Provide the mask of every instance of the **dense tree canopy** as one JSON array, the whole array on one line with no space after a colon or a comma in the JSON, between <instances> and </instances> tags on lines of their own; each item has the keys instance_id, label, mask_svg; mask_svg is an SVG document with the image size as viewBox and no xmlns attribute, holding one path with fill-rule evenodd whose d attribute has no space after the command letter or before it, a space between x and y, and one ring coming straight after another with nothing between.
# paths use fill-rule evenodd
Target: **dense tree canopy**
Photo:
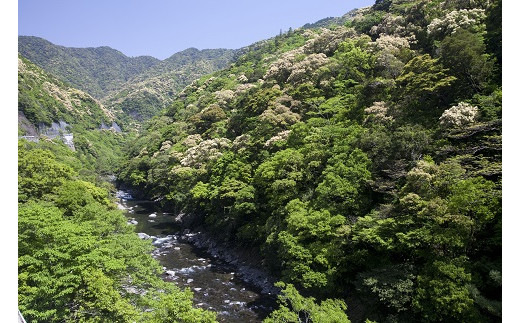
<instances>
[{"instance_id":1,"label":"dense tree canopy","mask_svg":"<svg viewBox=\"0 0 520 323\"><path fill-rule=\"evenodd\" d=\"M501 83L495 76L498 70L499 16L496 9L500 2L395 1L377 1L374 7L360 10L345 25L318 29L298 29L275 37L242 56L231 68L199 80L186 88L167 114L171 119L163 126L155 129L153 120L130 151L120 179L135 184L151 197L165 196L164 205L194 213L208 229L226 233L226 240L261 250L266 265L289 285L281 309L273 314L270 321L318 320L310 312L302 313L295 293L292 285L319 298L347 299L351 294L371 305L364 311L351 312L355 320L371 319L384 322L410 320L494 321L500 317L500 284L493 278L501 271L500 238L501 213L500 136ZM198 143L187 147L188 139L200 136L200 142L211 142L214 150L195 166L184 163L196 150L208 155L208 149ZM168 160L161 168L169 177L168 183L152 178L160 159ZM172 137L165 129L182 121L189 123ZM166 141L171 141L171 147L163 150ZM231 144L219 144L226 138ZM158 139L152 132L163 134Z\"/></svg>"},{"instance_id":2,"label":"dense tree canopy","mask_svg":"<svg viewBox=\"0 0 520 323\"><path fill-rule=\"evenodd\" d=\"M181 290L174 285L163 282L160 277L161 270L158 264L150 255L152 248L150 242L139 239L120 211L116 210L107 190L88 181L70 165L57 159L51 150L39 148L37 144L21 141L19 148L19 177L18 266L19 309L29 322L57 322L70 321L93 322L165 322L169 321L200 322L215 322L215 315L192 307L191 292Z\"/></svg>"}]
</instances>

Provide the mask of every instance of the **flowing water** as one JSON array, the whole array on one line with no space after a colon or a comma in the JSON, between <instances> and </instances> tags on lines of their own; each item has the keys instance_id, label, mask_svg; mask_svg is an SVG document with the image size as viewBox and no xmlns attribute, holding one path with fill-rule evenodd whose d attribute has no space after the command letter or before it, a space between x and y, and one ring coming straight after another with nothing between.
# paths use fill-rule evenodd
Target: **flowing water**
<instances>
[{"instance_id":1,"label":"flowing water","mask_svg":"<svg viewBox=\"0 0 520 323\"><path fill-rule=\"evenodd\" d=\"M118 207L123 210L131 225L135 225L136 231L141 238L152 240L155 248L152 255L160 262L164 270L163 279L177 285L182 288L190 288L194 294L194 302L195 306L216 312L220 322L259 322L271 312L275 303L273 295L263 295L252 286L245 283L238 278L235 273L237 268L211 256L205 252L184 241L181 237L180 229L174 222L174 215L162 212L153 201L134 200L128 192L118 191L116 196L119 200Z\"/></svg>"}]
</instances>

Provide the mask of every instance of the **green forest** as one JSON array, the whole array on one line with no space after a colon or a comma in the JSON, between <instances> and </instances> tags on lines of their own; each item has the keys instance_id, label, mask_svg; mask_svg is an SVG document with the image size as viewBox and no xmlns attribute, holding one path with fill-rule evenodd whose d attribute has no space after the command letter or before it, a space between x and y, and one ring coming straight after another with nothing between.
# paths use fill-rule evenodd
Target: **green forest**
<instances>
[{"instance_id":1,"label":"green forest","mask_svg":"<svg viewBox=\"0 0 520 323\"><path fill-rule=\"evenodd\" d=\"M149 241L139 239L114 202L114 186L103 178L114 173L118 182L134 189L143 198L160 201L162 207L176 214L185 213L217 239L256 254L266 270L279 280L278 306L263 322L502 322L502 5L500 0L377 0L373 6L355 10L347 18L290 30L247 47L227 67L198 78L170 97L161 112L133 129L129 121L91 97L44 72L20 55L19 65L19 110L32 125L69 121L76 148L72 151L58 139L18 140L18 306L28 322L216 322L216 313L193 307L192 292L163 281ZM99 130L99 124L115 121L127 126L124 132ZM68 108L66 97L49 92L51 82L72 96L73 109ZM149 104L134 100L137 107Z\"/></svg>"}]
</instances>

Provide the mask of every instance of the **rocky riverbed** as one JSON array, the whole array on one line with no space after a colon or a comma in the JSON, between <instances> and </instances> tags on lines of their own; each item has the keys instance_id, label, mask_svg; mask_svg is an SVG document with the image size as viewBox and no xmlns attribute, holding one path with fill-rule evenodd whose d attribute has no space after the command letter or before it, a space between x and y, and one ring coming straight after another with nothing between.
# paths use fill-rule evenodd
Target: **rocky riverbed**
<instances>
[{"instance_id":1,"label":"rocky riverbed","mask_svg":"<svg viewBox=\"0 0 520 323\"><path fill-rule=\"evenodd\" d=\"M275 280L263 271L250 264L235 251L224 245L220 245L205 232L182 229L178 222L179 217L162 211L154 202L135 200L128 192L118 191L116 196L119 200L118 207L124 211L128 219L128 224L136 226L136 231L140 238L150 240L155 247L152 256L158 260L163 267L163 279L176 284L182 288L189 288L194 292L194 305L217 312L219 322L259 322L273 310L278 289L273 286Z\"/></svg>"}]
</instances>

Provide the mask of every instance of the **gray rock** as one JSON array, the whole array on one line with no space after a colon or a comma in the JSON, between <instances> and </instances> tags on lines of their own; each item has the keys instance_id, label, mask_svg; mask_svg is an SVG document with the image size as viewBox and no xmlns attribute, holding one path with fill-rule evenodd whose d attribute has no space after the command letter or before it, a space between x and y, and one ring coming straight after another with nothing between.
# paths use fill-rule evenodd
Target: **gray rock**
<instances>
[{"instance_id":1,"label":"gray rock","mask_svg":"<svg viewBox=\"0 0 520 323\"><path fill-rule=\"evenodd\" d=\"M168 237L160 238L156 239L153 243L153 245L158 246L159 246L167 242L168 241L172 240L172 237L170 236L166 236Z\"/></svg>"},{"instance_id":2,"label":"gray rock","mask_svg":"<svg viewBox=\"0 0 520 323\"><path fill-rule=\"evenodd\" d=\"M138 233L139 238L146 240L150 239L151 238L148 234L140 232L141 233Z\"/></svg>"}]
</instances>

